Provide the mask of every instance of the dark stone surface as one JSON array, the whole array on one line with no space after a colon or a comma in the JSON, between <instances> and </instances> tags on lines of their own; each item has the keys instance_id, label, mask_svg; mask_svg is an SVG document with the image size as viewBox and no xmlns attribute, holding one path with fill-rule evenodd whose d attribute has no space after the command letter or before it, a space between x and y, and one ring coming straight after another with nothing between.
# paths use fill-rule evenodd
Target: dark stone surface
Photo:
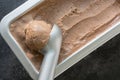
<instances>
[{"instance_id":1,"label":"dark stone surface","mask_svg":"<svg viewBox=\"0 0 120 80\"><path fill-rule=\"evenodd\" d=\"M99 48L86 57L82 60L66 71L61 75L54 80L120 80L120 34L115 37ZM25 70L21 64L15 56L11 50L2 38L0 35L0 80L32 80ZM0 20L8 13L21 4L27 0L0 0Z\"/></svg>"}]
</instances>

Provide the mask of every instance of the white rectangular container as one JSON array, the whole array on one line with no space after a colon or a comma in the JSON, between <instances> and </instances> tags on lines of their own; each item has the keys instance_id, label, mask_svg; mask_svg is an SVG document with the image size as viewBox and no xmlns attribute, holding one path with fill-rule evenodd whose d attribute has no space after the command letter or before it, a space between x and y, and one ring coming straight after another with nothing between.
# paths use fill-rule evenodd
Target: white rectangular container
<instances>
[{"instance_id":1,"label":"white rectangular container","mask_svg":"<svg viewBox=\"0 0 120 80\"><path fill-rule=\"evenodd\" d=\"M0 24L0 32L2 36L8 44L13 51L14 53L23 65L31 77L35 80L37 80L39 72L37 70L30 60L28 58L23 50L20 46L18 42L15 39L10 32L9 28L11 23L21 16L23 15L32 9L37 6L45 0L29 0L23 4L7 15L3 18ZM111 27L102 33L94 39L81 48L75 52L70 56L62 62L61 63L57 65L55 72L55 76L53 77L56 77L62 73L70 67L76 63L89 54L103 44L119 33L120 33L120 22L115 25Z\"/></svg>"}]
</instances>

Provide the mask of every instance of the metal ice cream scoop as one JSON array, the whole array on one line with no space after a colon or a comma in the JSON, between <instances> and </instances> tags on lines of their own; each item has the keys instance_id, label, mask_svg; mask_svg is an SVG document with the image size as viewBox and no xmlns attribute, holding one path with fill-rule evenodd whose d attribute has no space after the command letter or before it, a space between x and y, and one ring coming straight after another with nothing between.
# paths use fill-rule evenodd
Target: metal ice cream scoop
<instances>
[{"instance_id":1,"label":"metal ice cream scoop","mask_svg":"<svg viewBox=\"0 0 120 80\"><path fill-rule=\"evenodd\" d=\"M39 75L38 80L53 80L54 78L54 74L55 68L57 64L60 50L62 41L62 34L60 28L56 25L54 25L50 34L50 38L47 44L42 50L42 52L44 56L44 58L41 66Z\"/></svg>"}]
</instances>

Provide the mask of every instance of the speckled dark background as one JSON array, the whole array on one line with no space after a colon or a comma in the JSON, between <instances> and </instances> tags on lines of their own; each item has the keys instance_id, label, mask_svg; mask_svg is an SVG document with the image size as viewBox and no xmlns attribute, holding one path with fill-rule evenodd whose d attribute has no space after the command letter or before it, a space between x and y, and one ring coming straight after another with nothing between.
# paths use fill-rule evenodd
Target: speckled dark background
<instances>
[{"instance_id":1,"label":"speckled dark background","mask_svg":"<svg viewBox=\"0 0 120 80\"><path fill-rule=\"evenodd\" d=\"M54 80L120 80L120 34L115 37L99 48L86 57L82 60L66 71ZM0 80L32 80L25 70L21 64L15 56L11 50L5 42L1 36L0 37ZM17 7L21 4L27 0L0 0L0 20L8 13Z\"/></svg>"}]
</instances>

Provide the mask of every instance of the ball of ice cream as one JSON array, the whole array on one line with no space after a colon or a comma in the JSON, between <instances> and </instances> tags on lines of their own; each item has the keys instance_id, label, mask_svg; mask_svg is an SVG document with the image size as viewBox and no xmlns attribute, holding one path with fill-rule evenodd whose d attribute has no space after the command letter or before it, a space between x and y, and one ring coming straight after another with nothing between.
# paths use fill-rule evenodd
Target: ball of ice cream
<instances>
[{"instance_id":1,"label":"ball of ice cream","mask_svg":"<svg viewBox=\"0 0 120 80\"><path fill-rule=\"evenodd\" d=\"M37 51L41 49L46 45L48 41L50 36L51 28L52 28L50 24L48 24L44 21L33 21L29 22L29 23L25 28L25 33L26 45L31 49Z\"/></svg>"}]
</instances>

